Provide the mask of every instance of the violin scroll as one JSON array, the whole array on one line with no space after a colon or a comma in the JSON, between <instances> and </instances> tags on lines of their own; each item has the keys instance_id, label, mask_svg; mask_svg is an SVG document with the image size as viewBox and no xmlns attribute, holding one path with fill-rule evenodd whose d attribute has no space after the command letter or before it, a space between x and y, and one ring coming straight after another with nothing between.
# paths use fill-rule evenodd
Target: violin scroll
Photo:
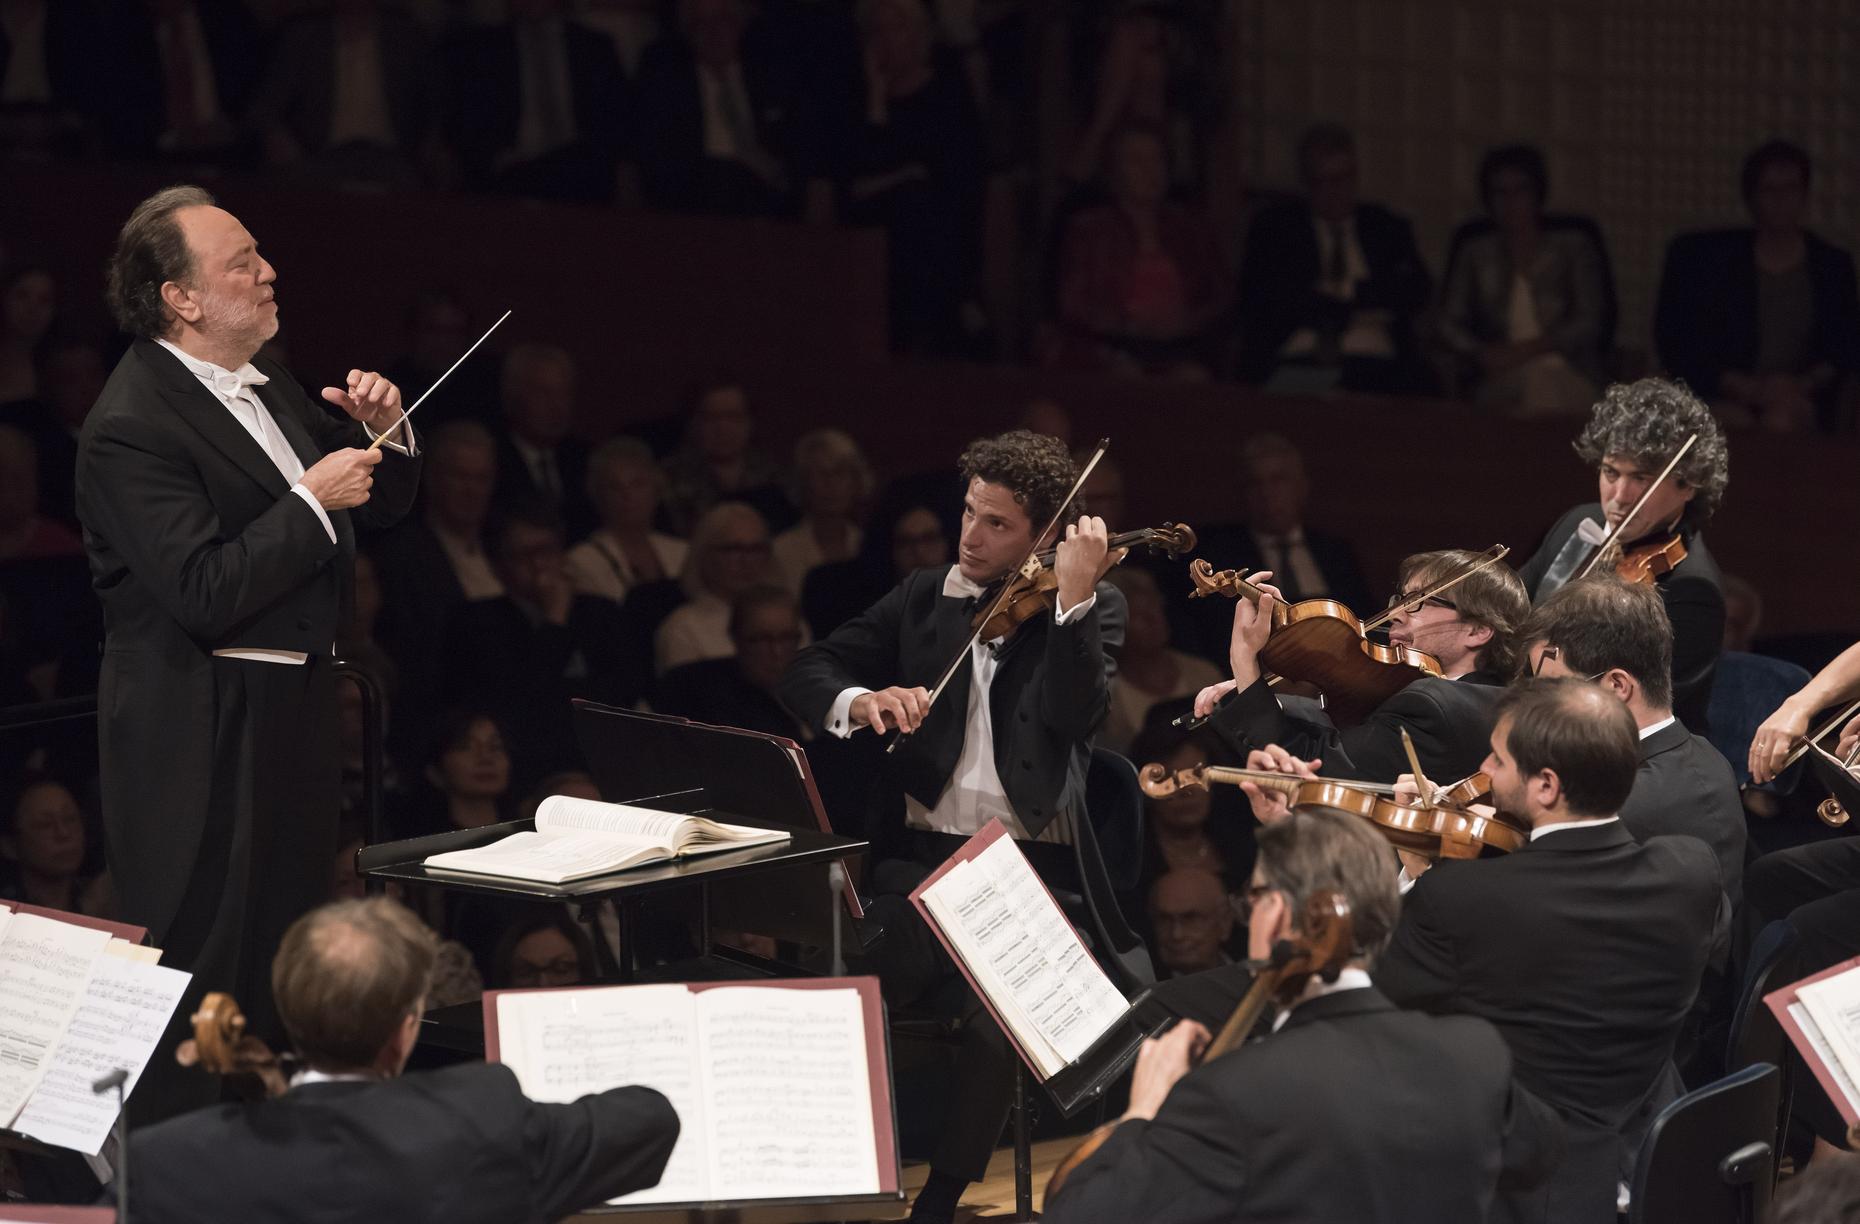
<instances>
[{"instance_id":1,"label":"violin scroll","mask_svg":"<svg viewBox=\"0 0 1860 1224\"><path fill-rule=\"evenodd\" d=\"M175 1052L176 1062L185 1067L199 1066L203 1071L222 1076L255 1076L268 1097L282 1096L289 1087L280 1060L261 1039L246 1032L247 1020L233 996L221 991L206 994L199 1009L191 1018L194 1036L180 1043Z\"/></svg>"},{"instance_id":2,"label":"violin scroll","mask_svg":"<svg viewBox=\"0 0 1860 1224\"><path fill-rule=\"evenodd\" d=\"M1139 771L1139 785L1145 795L1154 799L1167 798L1182 790L1208 789L1207 767L1205 763L1171 772L1164 764L1152 762L1143 766Z\"/></svg>"}]
</instances>

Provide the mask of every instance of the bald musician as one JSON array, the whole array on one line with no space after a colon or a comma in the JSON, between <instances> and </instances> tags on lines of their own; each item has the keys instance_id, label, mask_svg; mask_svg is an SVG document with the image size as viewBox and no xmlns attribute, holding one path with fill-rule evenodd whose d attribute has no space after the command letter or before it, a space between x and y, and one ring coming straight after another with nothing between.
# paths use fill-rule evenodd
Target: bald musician
<instances>
[{"instance_id":1,"label":"bald musician","mask_svg":"<svg viewBox=\"0 0 1860 1224\"><path fill-rule=\"evenodd\" d=\"M1492 1024L1466 1016L1437 1018L1399 1009L1371 983L1370 972L1396 921L1400 904L1385 842L1365 824L1340 812L1300 812L1261 831L1251 890L1250 956L1264 959L1276 941L1297 938L1303 905L1319 889L1340 892L1351 908L1358 950L1333 984L1314 976L1295 1001L1272 1018L1270 1034L1196 1067L1210 1030L1190 1020L1145 1044L1137 1062L1127 1111L1107 1141L1044 1205L1048 1224L1281 1220L1380 1222L1485 1220L1501 1183L1532 1184L1554 1166L1562 1133L1554 1114L1513 1085L1510 1052Z\"/></svg>"},{"instance_id":2,"label":"bald musician","mask_svg":"<svg viewBox=\"0 0 1860 1224\"><path fill-rule=\"evenodd\" d=\"M284 1096L255 1105L224 1104L131 1133L133 1215L138 1224L189 1224L210 1219L305 1224L367 1219L409 1224L507 1224L512 1221L548 1221L658 1183L679 1133L680 1121L667 1099L649 1087L619 1087L565 1104L538 1104L524 1097L514 1072L499 1064L473 1063L402 1076L416 1042L436 957L436 939L418 918L387 898L339 901L313 911L290 926L271 968L277 1010L303 1067Z\"/></svg>"}]
</instances>

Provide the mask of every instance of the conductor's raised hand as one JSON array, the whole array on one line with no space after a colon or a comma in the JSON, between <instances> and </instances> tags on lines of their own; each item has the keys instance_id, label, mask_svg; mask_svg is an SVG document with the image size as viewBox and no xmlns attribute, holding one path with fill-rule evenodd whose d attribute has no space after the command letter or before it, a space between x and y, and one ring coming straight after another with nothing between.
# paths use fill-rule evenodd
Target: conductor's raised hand
<instances>
[{"instance_id":1,"label":"conductor's raised hand","mask_svg":"<svg viewBox=\"0 0 1860 1224\"><path fill-rule=\"evenodd\" d=\"M361 505L369 500L374 468L382 459L381 451L347 448L326 455L304 473L300 482L316 499L325 510L346 509Z\"/></svg>"},{"instance_id":2,"label":"conductor's raised hand","mask_svg":"<svg viewBox=\"0 0 1860 1224\"><path fill-rule=\"evenodd\" d=\"M929 695L924 688L894 686L878 691L861 694L850 704L849 715L853 726L868 725L880 735L893 728L915 733L930 709Z\"/></svg>"},{"instance_id":3,"label":"conductor's raised hand","mask_svg":"<svg viewBox=\"0 0 1860 1224\"><path fill-rule=\"evenodd\" d=\"M1059 610L1069 610L1090 598L1098 581L1123 554L1122 549L1113 556L1108 546L1109 533L1104 519L1094 516L1085 516L1066 527L1064 538L1056 546L1054 568L1057 581Z\"/></svg>"},{"instance_id":4,"label":"conductor's raised hand","mask_svg":"<svg viewBox=\"0 0 1860 1224\"><path fill-rule=\"evenodd\" d=\"M348 372L345 388L323 387L321 394L325 400L341 408L351 417L369 426L378 434L386 431L398 421L401 411L401 393L396 385L377 372L353 369Z\"/></svg>"}]
</instances>

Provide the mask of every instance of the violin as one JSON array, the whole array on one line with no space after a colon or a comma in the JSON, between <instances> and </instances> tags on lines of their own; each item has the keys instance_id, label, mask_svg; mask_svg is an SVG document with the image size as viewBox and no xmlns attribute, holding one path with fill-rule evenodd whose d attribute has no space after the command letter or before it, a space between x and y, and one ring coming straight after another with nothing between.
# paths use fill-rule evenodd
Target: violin
<instances>
[{"instance_id":1,"label":"violin","mask_svg":"<svg viewBox=\"0 0 1860 1224\"><path fill-rule=\"evenodd\" d=\"M1139 770L1139 785L1150 798L1165 798L1183 789L1205 789L1212 783L1237 785L1245 781L1284 794L1293 810L1322 808L1365 819L1396 848L1412 851L1433 860L1476 858L1488 848L1509 854L1528 842L1528 832L1503 816L1472 811L1469 806L1490 788L1482 772L1435 792L1423 802L1409 803L1396 799L1393 785L1324 778L1308 779L1286 774L1203 764L1171 772L1164 766L1153 762Z\"/></svg>"},{"instance_id":2,"label":"violin","mask_svg":"<svg viewBox=\"0 0 1860 1224\"><path fill-rule=\"evenodd\" d=\"M1290 938L1276 942L1265 960L1247 962L1255 974L1246 995L1198 1060L1202 1066L1241 1045L1253 1031L1268 1001L1289 1007L1302 994L1313 975L1333 984L1351 959L1358 955L1349 903L1339 892L1322 891L1311 894ZM1049 1203L1073 1171L1097 1152L1119 1123L1113 1120L1096 1128L1054 1168L1044 1196Z\"/></svg>"},{"instance_id":3,"label":"violin","mask_svg":"<svg viewBox=\"0 0 1860 1224\"><path fill-rule=\"evenodd\" d=\"M1625 551L1614 567L1617 576L1630 584L1650 584L1671 571L1686 558L1687 552L1683 539L1676 531L1670 537L1643 544Z\"/></svg>"},{"instance_id":4,"label":"violin","mask_svg":"<svg viewBox=\"0 0 1860 1224\"><path fill-rule=\"evenodd\" d=\"M1057 549L1047 549L1036 554L1006 582L1005 590L990 589L984 596L983 608L973 620L980 640L987 641L1011 634L1023 624L1052 609L1056 600L1058 579L1053 565ZM1162 527L1142 529L1116 534L1107 541L1107 550L1112 553L1137 547L1149 547L1174 560L1195 548L1196 534L1187 524L1165 523Z\"/></svg>"},{"instance_id":5,"label":"violin","mask_svg":"<svg viewBox=\"0 0 1860 1224\"><path fill-rule=\"evenodd\" d=\"M246 1032L246 1019L233 996L218 991L206 994L200 1007L191 1017L194 1037L181 1042L175 1053L176 1062L185 1067L199 1066L204 1071L233 1079L250 1100L283 1096L289 1085L283 1060L259 1038Z\"/></svg>"}]
</instances>

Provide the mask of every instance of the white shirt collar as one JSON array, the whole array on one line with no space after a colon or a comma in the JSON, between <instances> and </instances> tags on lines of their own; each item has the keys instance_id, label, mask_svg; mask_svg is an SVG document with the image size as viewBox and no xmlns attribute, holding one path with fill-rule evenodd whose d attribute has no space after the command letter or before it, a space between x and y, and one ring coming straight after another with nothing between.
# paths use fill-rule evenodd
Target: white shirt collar
<instances>
[{"instance_id":1,"label":"white shirt collar","mask_svg":"<svg viewBox=\"0 0 1860 1224\"><path fill-rule=\"evenodd\" d=\"M1606 817L1565 822L1532 828L1529 839L1534 842L1544 836L1562 831L1599 826L1619 821L1617 816Z\"/></svg>"},{"instance_id":2,"label":"white shirt collar","mask_svg":"<svg viewBox=\"0 0 1860 1224\"><path fill-rule=\"evenodd\" d=\"M269 379L249 361L234 371L189 354L167 339L158 337L157 343L175 355L194 376L223 399L228 401L236 397L244 387L268 384Z\"/></svg>"},{"instance_id":3,"label":"white shirt collar","mask_svg":"<svg viewBox=\"0 0 1860 1224\"><path fill-rule=\"evenodd\" d=\"M1368 988L1373 984L1368 971L1358 967L1346 967L1340 971L1335 982L1326 983L1320 978L1315 979L1312 987L1288 1008L1280 1010L1275 1018L1272 1031L1277 1032L1288 1020L1293 1010L1313 999L1350 990Z\"/></svg>"},{"instance_id":4,"label":"white shirt collar","mask_svg":"<svg viewBox=\"0 0 1860 1224\"><path fill-rule=\"evenodd\" d=\"M349 1082L376 1082L381 1078L373 1072L326 1073L309 1068L304 1068L295 1073L290 1080L290 1087L295 1088L311 1084Z\"/></svg>"},{"instance_id":5,"label":"white shirt collar","mask_svg":"<svg viewBox=\"0 0 1860 1224\"><path fill-rule=\"evenodd\" d=\"M1643 741L1662 731L1676 722L1676 715L1670 715L1664 719L1639 730L1639 739Z\"/></svg>"},{"instance_id":6,"label":"white shirt collar","mask_svg":"<svg viewBox=\"0 0 1860 1224\"><path fill-rule=\"evenodd\" d=\"M961 573L959 565L952 564L946 574L941 592L944 597L955 598L980 598L985 592L984 588L969 580Z\"/></svg>"}]
</instances>

